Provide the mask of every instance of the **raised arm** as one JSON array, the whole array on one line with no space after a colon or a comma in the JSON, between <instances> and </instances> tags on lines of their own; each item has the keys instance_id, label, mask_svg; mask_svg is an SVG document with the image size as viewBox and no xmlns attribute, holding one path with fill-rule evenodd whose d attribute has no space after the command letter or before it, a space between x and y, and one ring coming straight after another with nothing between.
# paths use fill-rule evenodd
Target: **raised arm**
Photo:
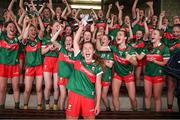
<instances>
[{"instance_id":1,"label":"raised arm","mask_svg":"<svg viewBox=\"0 0 180 120\"><path fill-rule=\"evenodd\" d=\"M145 41L148 40L149 36L149 31L147 23L148 19L147 16L144 21L144 25L145 31L144 38L143 38Z\"/></svg>"},{"instance_id":2,"label":"raised arm","mask_svg":"<svg viewBox=\"0 0 180 120\"><path fill-rule=\"evenodd\" d=\"M22 23L26 13L24 10L18 21L18 24L22 26Z\"/></svg>"},{"instance_id":3,"label":"raised arm","mask_svg":"<svg viewBox=\"0 0 180 120\"><path fill-rule=\"evenodd\" d=\"M44 33L45 30L42 20L40 16L38 16L38 20L40 28L39 33L39 37L42 41Z\"/></svg>"},{"instance_id":4,"label":"raised arm","mask_svg":"<svg viewBox=\"0 0 180 120\"><path fill-rule=\"evenodd\" d=\"M16 17L14 14L12 9L14 4L16 1L17 0L12 0L9 5L8 7L9 13L10 11L11 16Z\"/></svg>"},{"instance_id":5,"label":"raised arm","mask_svg":"<svg viewBox=\"0 0 180 120\"><path fill-rule=\"evenodd\" d=\"M129 32L129 36L128 40L134 39L133 38L133 33L130 21L128 23Z\"/></svg>"},{"instance_id":6,"label":"raised arm","mask_svg":"<svg viewBox=\"0 0 180 120\"><path fill-rule=\"evenodd\" d=\"M24 5L24 0L20 0L19 3L19 8L23 10L24 11L25 11L24 7L23 3Z\"/></svg>"},{"instance_id":7,"label":"raised arm","mask_svg":"<svg viewBox=\"0 0 180 120\"><path fill-rule=\"evenodd\" d=\"M13 6L16 1L17 0L12 0L9 5L8 8L9 11L12 11Z\"/></svg>"},{"instance_id":8,"label":"raised arm","mask_svg":"<svg viewBox=\"0 0 180 120\"><path fill-rule=\"evenodd\" d=\"M139 0L134 0L134 1L132 9L132 17L135 18L136 18L136 9L138 1Z\"/></svg>"},{"instance_id":9,"label":"raised arm","mask_svg":"<svg viewBox=\"0 0 180 120\"><path fill-rule=\"evenodd\" d=\"M154 14L153 3L153 1L149 1L145 3L147 4L149 8L148 16L149 20Z\"/></svg>"},{"instance_id":10,"label":"raised arm","mask_svg":"<svg viewBox=\"0 0 180 120\"><path fill-rule=\"evenodd\" d=\"M98 20L98 17L96 13L92 7L91 10L95 16L95 19Z\"/></svg>"},{"instance_id":11,"label":"raised arm","mask_svg":"<svg viewBox=\"0 0 180 120\"><path fill-rule=\"evenodd\" d=\"M43 4L39 10L39 12L38 10L39 14L41 14L46 5L46 3L43 3Z\"/></svg>"},{"instance_id":12,"label":"raised arm","mask_svg":"<svg viewBox=\"0 0 180 120\"><path fill-rule=\"evenodd\" d=\"M117 0L116 5L117 7L119 12L118 15L118 20L120 25L122 25L122 20L123 22L122 17L122 13L123 15L122 11L124 8L124 6L123 5L119 6L119 2Z\"/></svg>"},{"instance_id":13,"label":"raised arm","mask_svg":"<svg viewBox=\"0 0 180 120\"><path fill-rule=\"evenodd\" d=\"M108 9L106 16L106 19L108 19L110 14L110 12L112 8L112 4L109 4Z\"/></svg>"},{"instance_id":14,"label":"raised arm","mask_svg":"<svg viewBox=\"0 0 180 120\"><path fill-rule=\"evenodd\" d=\"M81 34L83 30L84 26L83 27L82 23L80 23L78 31L76 33L73 41L74 53L75 57L79 52L80 50L79 42L81 37Z\"/></svg>"},{"instance_id":15,"label":"raised arm","mask_svg":"<svg viewBox=\"0 0 180 120\"><path fill-rule=\"evenodd\" d=\"M158 28L158 29L162 29L163 28L162 21L165 16L165 11L161 11L160 15L159 15Z\"/></svg>"},{"instance_id":16,"label":"raised arm","mask_svg":"<svg viewBox=\"0 0 180 120\"><path fill-rule=\"evenodd\" d=\"M28 37L28 33L31 23L29 22L27 26L24 30L22 38L23 38L24 42L26 42L26 40Z\"/></svg>"},{"instance_id":17,"label":"raised arm","mask_svg":"<svg viewBox=\"0 0 180 120\"><path fill-rule=\"evenodd\" d=\"M76 12L74 19L77 21L75 22L80 22L78 18L77 18L81 10L81 8L79 8Z\"/></svg>"},{"instance_id":18,"label":"raised arm","mask_svg":"<svg viewBox=\"0 0 180 120\"><path fill-rule=\"evenodd\" d=\"M138 7L136 10L136 16L137 14L136 18L137 17L135 21L132 23L132 27L133 27L139 22L140 18L140 15Z\"/></svg>"},{"instance_id":19,"label":"raised arm","mask_svg":"<svg viewBox=\"0 0 180 120\"><path fill-rule=\"evenodd\" d=\"M65 15L67 10L67 6L63 11L61 15L61 17L67 19Z\"/></svg>"},{"instance_id":20,"label":"raised arm","mask_svg":"<svg viewBox=\"0 0 180 120\"><path fill-rule=\"evenodd\" d=\"M63 0L63 1L65 4L67 8L67 12L68 11L66 15L67 18L71 13L71 8L67 1L68 0Z\"/></svg>"},{"instance_id":21,"label":"raised arm","mask_svg":"<svg viewBox=\"0 0 180 120\"><path fill-rule=\"evenodd\" d=\"M99 51L110 51L109 46L102 46L100 40L98 38L96 41L96 49Z\"/></svg>"}]
</instances>

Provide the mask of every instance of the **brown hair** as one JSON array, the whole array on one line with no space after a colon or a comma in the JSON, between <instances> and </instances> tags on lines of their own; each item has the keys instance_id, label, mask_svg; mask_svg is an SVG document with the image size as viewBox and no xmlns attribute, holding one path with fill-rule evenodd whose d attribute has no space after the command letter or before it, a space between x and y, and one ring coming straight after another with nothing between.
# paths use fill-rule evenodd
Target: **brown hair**
<instances>
[{"instance_id":1,"label":"brown hair","mask_svg":"<svg viewBox=\"0 0 180 120\"><path fill-rule=\"evenodd\" d=\"M105 71L106 67L106 66L103 59L97 54L95 53L94 52L93 59L95 59L95 63L94 63L96 67L99 63L102 67L102 70ZM89 42L84 42L82 48L84 45L85 44L91 44L92 45L94 50L95 50L95 45L91 42L87 41Z\"/></svg>"}]
</instances>

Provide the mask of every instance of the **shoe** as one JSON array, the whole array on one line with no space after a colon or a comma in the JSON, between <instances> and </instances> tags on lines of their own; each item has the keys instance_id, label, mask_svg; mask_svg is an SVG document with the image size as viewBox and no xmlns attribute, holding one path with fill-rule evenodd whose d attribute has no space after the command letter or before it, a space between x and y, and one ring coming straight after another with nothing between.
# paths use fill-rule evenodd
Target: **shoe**
<instances>
[{"instance_id":1,"label":"shoe","mask_svg":"<svg viewBox=\"0 0 180 120\"><path fill-rule=\"evenodd\" d=\"M105 111L110 112L111 110L110 106L109 108L108 106Z\"/></svg>"},{"instance_id":2,"label":"shoe","mask_svg":"<svg viewBox=\"0 0 180 120\"><path fill-rule=\"evenodd\" d=\"M14 89L10 88L9 87L8 94L13 94L13 90Z\"/></svg>"},{"instance_id":3,"label":"shoe","mask_svg":"<svg viewBox=\"0 0 180 120\"><path fill-rule=\"evenodd\" d=\"M50 104L46 104L45 107L46 110L50 110Z\"/></svg>"},{"instance_id":4,"label":"shoe","mask_svg":"<svg viewBox=\"0 0 180 120\"><path fill-rule=\"evenodd\" d=\"M58 107L55 103L53 106L53 110L56 111L58 110Z\"/></svg>"},{"instance_id":5,"label":"shoe","mask_svg":"<svg viewBox=\"0 0 180 120\"><path fill-rule=\"evenodd\" d=\"M28 105L24 105L23 109L26 110L28 110Z\"/></svg>"},{"instance_id":6,"label":"shoe","mask_svg":"<svg viewBox=\"0 0 180 120\"><path fill-rule=\"evenodd\" d=\"M173 112L173 109L167 109L166 112Z\"/></svg>"},{"instance_id":7,"label":"shoe","mask_svg":"<svg viewBox=\"0 0 180 120\"><path fill-rule=\"evenodd\" d=\"M41 111L42 110L42 106L38 105L37 108L38 111Z\"/></svg>"}]
</instances>

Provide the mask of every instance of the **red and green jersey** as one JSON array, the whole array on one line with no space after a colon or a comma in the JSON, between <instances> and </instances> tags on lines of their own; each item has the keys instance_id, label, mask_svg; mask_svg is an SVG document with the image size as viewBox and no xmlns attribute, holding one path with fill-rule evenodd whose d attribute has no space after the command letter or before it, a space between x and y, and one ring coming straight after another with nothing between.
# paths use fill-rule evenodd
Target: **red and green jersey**
<instances>
[{"instance_id":1,"label":"red and green jersey","mask_svg":"<svg viewBox=\"0 0 180 120\"><path fill-rule=\"evenodd\" d=\"M115 46L110 46L109 49L113 52L114 62L114 69L117 74L121 76L125 76L131 73L132 73L133 67L129 61L127 60L126 59L126 52L131 55L135 55L135 50L133 49L130 48L132 47L126 47L128 48L121 50L117 48L119 47Z\"/></svg>"},{"instance_id":2,"label":"red and green jersey","mask_svg":"<svg viewBox=\"0 0 180 120\"><path fill-rule=\"evenodd\" d=\"M47 27L52 21L52 19L51 18L47 19L48 18L43 18L42 21L44 26Z\"/></svg>"},{"instance_id":3,"label":"red and green jersey","mask_svg":"<svg viewBox=\"0 0 180 120\"><path fill-rule=\"evenodd\" d=\"M112 40L115 40L117 34L121 26L119 24L115 24L114 26L109 28L109 32L108 35L111 36Z\"/></svg>"},{"instance_id":4,"label":"red and green jersey","mask_svg":"<svg viewBox=\"0 0 180 120\"><path fill-rule=\"evenodd\" d=\"M162 43L164 43L170 50L170 54L172 55L177 51L179 51L180 47L180 42L179 44L180 40L175 39L171 39L164 37L163 39L162 37L162 41L161 39Z\"/></svg>"},{"instance_id":5,"label":"red and green jersey","mask_svg":"<svg viewBox=\"0 0 180 120\"><path fill-rule=\"evenodd\" d=\"M66 86L68 90L72 90L72 91L88 98L95 98L95 87L96 77L101 74L103 73L101 65L95 63L95 61L94 61L91 63L86 63L81 54L80 52L75 58L76 59L74 63L74 69L70 78Z\"/></svg>"},{"instance_id":6,"label":"red and green jersey","mask_svg":"<svg viewBox=\"0 0 180 120\"><path fill-rule=\"evenodd\" d=\"M164 46L166 45L160 44L159 45L159 46L155 48L154 48L151 50L146 49L143 51L146 55L146 62L145 73L143 74L150 76L158 76L163 75L162 66L161 66L150 61L152 59L154 59L158 61L163 61L163 59L168 59L170 57L170 53L168 47Z\"/></svg>"},{"instance_id":7,"label":"red and green jersey","mask_svg":"<svg viewBox=\"0 0 180 120\"><path fill-rule=\"evenodd\" d=\"M4 32L0 31L0 64L10 65L14 65L19 64L19 42L18 37L10 38L8 38L7 34L3 33Z\"/></svg>"},{"instance_id":8,"label":"red and green jersey","mask_svg":"<svg viewBox=\"0 0 180 120\"><path fill-rule=\"evenodd\" d=\"M97 28L102 27L104 27L105 29L107 21L108 20L104 19L99 20L101 19L97 20L96 21L96 26Z\"/></svg>"},{"instance_id":9,"label":"red and green jersey","mask_svg":"<svg viewBox=\"0 0 180 120\"><path fill-rule=\"evenodd\" d=\"M43 36L42 43L42 47L45 48L50 47L48 46L52 45L52 41L51 43L50 38L44 37ZM58 55L58 51L56 50L52 51L50 50L43 56L56 57L57 59Z\"/></svg>"},{"instance_id":10,"label":"red and green jersey","mask_svg":"<svg viewBox=\"0 0 180 120\"><path fill-rule=\"evenodd\" d=\"M106 66L106 68L103 72L102 77L102 81L109 82L111 82L112 74L112 69ZM112 52L97 52L97 53L101 59L105 60L109 60L113 61L113 56Z\"/></svg>"},{"instance_id":11,"label":"red and green jersey","mask_svg":"<svg viewBox=\"0 0 180 120\"><path fill-rule=\"evenodd\" d=\"M174 39L173 38L174 44L171 45L169 49L170 49L170 52L172 56L175 52L176 52L180 51L180 40Z\"/></svg>"},{"instance_id":12,"label":"red and green jersey","mask_svg":"<svg viewBox=\"0 0 180 120\"><path fill-rule=\"evenodd\" d=\"M24 53L25 52L24 48L25 50L25 45L21 42L20 41L19 48L19 53Z\"/></svg>"},{"instance_id":13,"label":"red and green jersey","mask_svg":"<svg viewBox=\"0 0 180 120\"><path fill-rule=\"evenodd\" d=\"M64 46L62 44L62 46L59 52L58 65L58 76L61 77L65 78L69 78L73 70L74 57L74 53L75 52L66 50Z\"/></svg>"},{"instance_id":14,"label":"red and green jersey","mask_svg":"<svg viewBox=\"0 0 180 120\"><path fill-rule=\"evenodd\" d=\"M145 47L145 45L144 40L141 39L137 41L130 42L129 45L134 48L135 51L139 54L142 52Z\"/></svg>"},{"instance_id":15,"label":"red and green jersey","mask_svg":"<svg viewBox=\"0 0 180 120\"><path fill-rule=\"evenodd\" d=\"M135 33L136 35L136 31L140 30L141 31L144 33L145 32L144 23L142 22L140 22L135 25L134 26L132 29L134 35Z\"/></svg>"},{"instance_id":16,"label":"red and green jersey","mask_svg":"<svg viewBox=\"0 0 180 120\"><path fill-rule=\"evenodd\" d=\"M41 41L39 37L37 37L33 40L28 39L27 41L27 44L25 48L26 55L25 58L25 61L26 59L25 64L28 66L36 66L42 64L42 60L41 49Z\"/></svg>"}]
</instances>

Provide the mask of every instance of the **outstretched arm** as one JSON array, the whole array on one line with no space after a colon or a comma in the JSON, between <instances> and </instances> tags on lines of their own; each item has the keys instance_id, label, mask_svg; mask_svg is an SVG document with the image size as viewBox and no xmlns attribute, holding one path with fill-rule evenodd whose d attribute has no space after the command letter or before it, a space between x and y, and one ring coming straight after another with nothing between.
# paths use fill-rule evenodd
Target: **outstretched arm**
<instances>
[{"instance_id":1,"label":"outstretched arm","mask_svg":"<svg viewBox=\"0 0 180 120\"><path fill-rule=\"evenodd\" d=\"M122 25L122 20L123 22L122 17L122 13L123 15L122 11L124 8L124 6L122 5L120 6L118 1L117 0L116 5L117 7L119 12L118 15L118 20L120 25Z\"/></svg>"},{"instance_id":2,"label":"outstretched arm","mask_svg":"<svg viewBox=\"0 0 180 120\"><path fill-rule=\"evenodd\" d=\"M153 3L153 1L149 1L145 3L147 4L149 8L148 16L149 20L154 14Z\"/></svg>"},{"instance_id":3,"label":"outstretched arm","mask_svg":"<svg viewBox=\"0 0 180 120\"><path fill-rule=\"evenodd\" d=\"M95 16L95 19L98 20L98 17L95 11L93 10L95 9L91 9L91 10Z\"/></svg>"},{"instance_id":4,"label":"outstretched arm","mask_svg":"<svg viewBox=\"0 0 180 120\"><path fill-rule=\"evenodd\" d=\"M139 0L134 0L134 3L132 9L132 17L135 18L136 18L136 9L138 1Z\"/></svg>"},{"instance_id":5,"label":"outstretched arm","mask_svg":"<svg viewBox=\"0 0 180 120\"><path fill-rule=\"evenodd\" d=\"M149 36L149 31L147 23L148 18L145 18L144 23L145 32L143 40L144 38L145 42L148 38Z\"/></svg>"},{"instance_id":6,"label":"outstretched arm","mask_svg":"<svg viewBox=\"0 0 180 120\"><path fill-rule=\"evenodd\" d=\"M68 0L63 0L64 4L66 5L67 9L68 13L67 11L66 17L68 17L71 13L71 8L67 1Z\"/></svg>"},{"instance_id":7,"label":"outstretched arm","mask_svg":"<svg viewBox=\"0 0 180 120\"><path fill-rule=\"evenodd\" d=\"M39 34L39 38L42 40L44 33L45 29L41 18L39 15L38 18L40 29Z\"/></svg>"},{"instance_id":8,"label":"outstretched arm","mask_svg":"<svg viewBox=\"0 0 180 120\"><path fill-rule=\"evenodd\" d=\"M84 25L83 27L82 23L80 23L78 31L76 33L73 41L74 53L75 56L79 53L80 49L79 43L82 31L83 31Z\"/></svg>"},{"instance_id":9,"label":"outstretched arm","mask_svg":"<svg viewBox=\"0 0 180 120\"><path fill-rule=\"evenodd\" d=\"M108 9L106 16L106 19L108 19L110 14L110 12L112 8L112 4L109 4Z\"/></svg>"}]
</instances>

